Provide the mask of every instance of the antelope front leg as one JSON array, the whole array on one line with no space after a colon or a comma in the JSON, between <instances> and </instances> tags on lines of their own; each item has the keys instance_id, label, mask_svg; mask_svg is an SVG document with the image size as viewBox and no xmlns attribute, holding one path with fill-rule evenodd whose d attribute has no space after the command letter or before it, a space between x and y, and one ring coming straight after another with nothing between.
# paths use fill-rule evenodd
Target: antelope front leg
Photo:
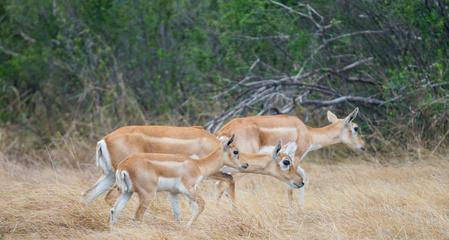
<instances>
[{"instance_id":1,"label":"antelope front leg","mask_svg":"<svg viewBox=\"0 0 449 240\"><path fill-rule=\"evenodd\" d=\"M195 192L191 190L190 189L188 194L185 195L193 202L191 203L195 206L192 206L192 216L188 223L187 222L187 227L191 227L191 226L193 223L204 210L205 204L205 202L201 196Z\"/></svg>"},{"instance_id":2,"label":"antelope front leg","mask_svg":"<svg viewBox=\"0 0 449 240\"><path fill-rule=\"evenodd\" d=\"M289 207L293 207L292 203L293 201L293 189L289 188L288 187L287 193L288 197L288 201Z\"/></svg>"},{"instance_id":3,"label":"antelope front leg","mask_svg":"<svg viewBox=\"0 0 449 240\"><path fill-rule=\"evenodd\" d=\"M173 215L175 220L178 221L179 221L180 215L180 211L178 195L177 193L169 193L169 199L171 204L172 210Z\"/></svg>"},{"instance_id":4,"label":"antelope front leg","mask_svg":"<svg viewBox=\"0 0 449 240\"><path fill-rule=\"evenodd\" d=\"M218 191L217 204L218 204L224 193L226 189L228 189L228 193L234 205L235 201L235 182L233 176L229 174L221 172L209 176L210 178L215 179L219 181L217 184Z\"/></svg>"},{"instance_id":5,"label":"antelope front leg","mask_svg":"<svg viewBox=\"0 0 449 240\"><path fill-rule=\"evenodd\" d=\"M226 183L223 181L218 181L216 185L218 190L218 193L216 203L217 205L217 207L220 201L223 196L226 189Z\"/></svg>"},{"instance_id":6,"label":"antelope front leg","mask_svg":"<svg viewBox=\"0 0 449 240\"><path fill-rule=\"evenodd\" d=\"M303 187L299 189L298 198L300 208L304 208L304 204L305 202L304 198L305 192L305 186L303 186Z\"/></svg>"},{"instance_id":7,"label":"antelope front leg","mask_svg":"<svg viewBox=\"0 0 449 240\"><path fill-rule=\"evenodd\" d=\"M298 196L298 200L299 206L300 208L304 208L304 204L305 202L304 198L305 192L305 186L303 186L303 187L299 189ZM287 190L288 200L289 207L293 207L293 189L290 188Z\"/></svg>"}]
</instances>

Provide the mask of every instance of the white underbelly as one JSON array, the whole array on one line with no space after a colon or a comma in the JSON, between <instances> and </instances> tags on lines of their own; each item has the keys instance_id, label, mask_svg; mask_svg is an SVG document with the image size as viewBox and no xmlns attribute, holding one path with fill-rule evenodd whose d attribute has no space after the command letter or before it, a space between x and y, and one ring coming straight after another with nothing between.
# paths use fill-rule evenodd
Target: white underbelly
<instances>
[{"instance_id":1,"label":"white underbelly","mask_svg":"<svg viewBox=\"0 0 449 240\"><path fill-rule=\"evenodd\" d=\"M190 155L190 158L196 160L198 160L200 158L199 155L195 154Z\"/></svg>"},{"instance_id":2,"label":"white underbelly","mask_svg":"<svg viewBox=\"0 0 449 240\"><path fill-rule=\"evenodd\" d=\"M157 191L162 191L177 192L181 192L184 190L185 192L185 187L182 183L180 179L181 178L171 178L159 177L158 182L158 186Z\"/></svg>"},{"instance_id":3,"label":"white underbelly","mask_svg":"<svg viewBox=\"0 0 449 240\"><path fill-rule=\"evenodd\" d=\"M181 193L188 194L189 192L184 184L182 183L181 178L171 178L159 177L157 190L158 192L162 191L166 191L176 193ZM195 190L202 181L203 179L202 175L195 180L195 184L193 187Z\"/></svg>"},{"instance_id":4,"label":"white underbelly","mask_svg":"<svg viewBox=\"0 0 449 240\"><path fill-rule=\"evenodd\" d=\"M281 152L285 153L289 155L293 158L295 157L295 153L297 148L296 142L292 141L288 142L282 146ZM258 153L267 153L269 154L273 153L276 146L275 145L271 146L272 145L268 145L266 146L261 146L259 149Z\"/></svg>"}]
</instances>

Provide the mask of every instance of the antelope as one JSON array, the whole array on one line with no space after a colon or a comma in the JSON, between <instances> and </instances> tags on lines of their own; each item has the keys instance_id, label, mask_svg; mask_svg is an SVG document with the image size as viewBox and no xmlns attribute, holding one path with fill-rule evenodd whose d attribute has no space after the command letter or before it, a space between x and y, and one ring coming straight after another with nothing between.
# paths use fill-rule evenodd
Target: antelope
<instances>
[{"instance_id":1,"label":"antelope","mask_svg":"<svg viewBox=\"0 0 449 240\"><path fill-rule=\"evenodd\" d=\"M175 220L178 220L180 213L176 194L183 193L194 205L191 218L186 225L190 227L204 209L204 200L196 190L201 181L205 178L219 171L225 165L240 167L240 163L235 160L240 157L239 152L232 143L234 137L232 136L229 140L224 139L224 148L218 148L206 157L196 160L189 159L187 156L172 154L161 154L147 153L133 154L119 164L116 173L116 181L121 193L110 212L110 221L111 225L115 224L119 213L130 198L133 193L137 193L139 197L139 206L135 214L135 219L139 221L141 220L151 197L158 191L166 191L170 192L170 200L172 203L172 209ZM281 180L286 182L293 188L299 188L304 185L303 180L295 171L291 169L292 164L292 160L289 155L281 152L281 144L279 143L271 156L267 154L244 154L246 158L260 160L269 157L272 164L270 168L273 174L279 167L284 174L274 174ZM249 170L257 172L257 168ZM234 158L234 162L229 161Z\"/></svg>"},{"instance_id":2,"label":"antelope","mask_svg":"<svg viewBox=\"0 0 449 240\"><path fill-rule=\"evenodd\" d=\"M236 141L235 143L241 152L266 152L271 150L279 139L286 142L294 141L297 145L295 152L292 156L295 160L296 171L300 174L305 175L304 170L298 166L309 152L328 146L339 143L343 143L349 147L357 151L365 151L364 142L360 134L359 128L357 124L353 122L359 111L358 107L343 119L339 119L335 114L330 111L327 112L327 117L330 124L324 127L319 128L315 128L307 126L298 118L294 116L283 115L265 116L257 116L237 118L230 121L221 128L216 134L218 136L225 136L236 135ZM304 188L300 188L299 193L299 204L302 208L304 204ZM292 200L292 189L290 188L288 191L289 204ZM228 182L231 186L229 191L232 192L235 188L234 181ZM219 186L221 192L220 197L224 189L224 183L220 181Z\"/></svg>"},{"instance_id":3,"label":"antelope","mask_svg":"<svg viewBox=\"0 0 449 240\"><path fill-rule=\"evenodd\" d=\"M204 157L216 149L221 143L215 136L210 134L206 131L197 127L148 126L127 126L118 129L107 135L97 143L96 156L96 164L103 170L103 174L97 182L83 194L83 200L86 205L90 203L109 189L109 192L106 196L106 200L109 201L119 194L111 188L115 183L115 171L119 163L128 156L135 153L160 153L181 154L190 156L194 158ZM217 173L213 177L222 181L229 181L230 176L225 174ZM242 164L242 168L247 167L247 164Z\"/></svg>"},{"instance_id":4,"label":"antelope","mask_svg":"<svg viewBox=\"0 0 449 240\"><path fill-rule=\"evenodd\" d=\"M292 168L294 160L291 156L293 155L296 149L296 143L292 142L288 143L283 147L280 140L273 150L271 154L262 153L258 153L240 152L240 159L245 161L249 167L244 169L240 169L237 173L251 173L271 176L279 180L288 184L292 188L296 189L300 188L304 185L303 180L305 176L304 170L299 172ZM302 169L298 164L296 168ZM222 170L227 171L226 167Z\"/></svg>"},{"instance_id":5,"label":"antelope","mask_svg":"<svg viewBox=\"0 0 449 240\"><path fill-rule=\"evenodd\" d=\"M230 168L224 167L221 171L231 175L239 174L250 173L270 176L288 184L293 189L298 189L304 187L305 172L297 163L296 169L293 167L294 159L293 157L297 147L295 142L290 142L283 147L280 140L271 154L261 153L240 152L240 159L248 163L249 167L235 172L235 170ZM218 182L219 189L218 202L225 191L226 188ZM235 185L232 177L226 182L230 188L235 187ZM236 190L231 188L228 192L230 195ZM234 201L236 199L230 198Z\"/></svg>"}]
</instances>

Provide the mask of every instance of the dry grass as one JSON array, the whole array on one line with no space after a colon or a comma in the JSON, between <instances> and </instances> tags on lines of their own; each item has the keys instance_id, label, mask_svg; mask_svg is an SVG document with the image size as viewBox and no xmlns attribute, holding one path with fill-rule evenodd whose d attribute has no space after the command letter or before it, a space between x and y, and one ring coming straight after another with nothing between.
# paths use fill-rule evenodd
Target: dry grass
<instances>
[{"instance_id":1,"label":"dry grass","mask_svg":"<svg viewBox=\"0 0 449 240\"><path fill-rule=\"evenodd\" d=\"M28 168L9 162L4 157L0 166L0 239L37 239L41 238L62 239L244 239L449 239L449 164L446 159L429 160L390 166L382 166L359 161L352 163L329 164L305 163L304 168L309 172L310 182L306 192L306 207L302 210L296 206L288 207L285 185L269 177L249 176L238 182L238 204L233 210L228 200L224 200L217 206L215 202L216 191L212 182L206 180L201 188L207 203L205 211L191 229L186 229L181 223L173 222L166 194L161 193L151 204L142 223L135 223L131 220L137 203L135 198L129 203L120 217L118 227L110 230L107 223L109 208L101 198L88 208L80 203L80 193L91 185L99 175L96 171L60 167L56 169L49 167L40 167ZM190 212L186 201L182 199L183 223L188 219Z\"/></svg>"}]
</instances>

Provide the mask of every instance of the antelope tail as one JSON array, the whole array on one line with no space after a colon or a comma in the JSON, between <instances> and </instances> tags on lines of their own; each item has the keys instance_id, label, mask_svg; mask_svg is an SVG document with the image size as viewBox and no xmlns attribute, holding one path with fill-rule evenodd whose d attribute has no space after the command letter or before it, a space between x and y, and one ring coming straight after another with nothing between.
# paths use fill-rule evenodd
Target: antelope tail
<instances>
[{"instance_id":1,"label":"antelope tail","mask_svg":"<svg viewBox=\"0 0 449 240\"><path fill-rule=\"evenodd\" d=\"M121 191L122 193L125 192L131 192L132 187L132 183L128 172L125 170L117 170L116 173L116 183L118 187Z\"/></svg>"},{"instance_id":2,"label":"antelope tail","mask_svg":"<svg viewBox=\"0 0 449 240\"><path fill-rule=\"evenodd\" d=\"M112 165L106 142L103 139L98 142L97 141L96 154L96 166L102 168L103 171L105 175L107 175L113 171Z\"/></svg>"}]
</instances>

